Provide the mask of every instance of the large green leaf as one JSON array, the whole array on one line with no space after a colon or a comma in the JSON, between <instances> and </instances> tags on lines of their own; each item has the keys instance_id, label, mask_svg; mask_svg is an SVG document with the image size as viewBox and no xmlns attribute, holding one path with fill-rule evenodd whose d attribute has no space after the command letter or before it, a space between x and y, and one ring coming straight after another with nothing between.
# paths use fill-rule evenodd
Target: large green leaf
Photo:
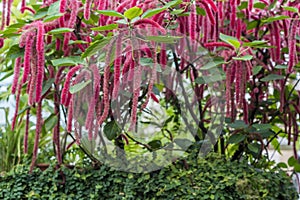
<instances>
[{"instance_id":1,"label":"large green leaf","mask_svg":"<svg viewBox=\"0 0 300 200\"><path fill-rule=\"evenodd\" d=\"M246 61L252 60L253 56L251 55L244 55L246 56L238 57L233 57L233 60Z\"/></svg>"},{"instance_id":2,"label":"large green leaf","mask_svg":"<svg viewBox=\"0 0 300 200\"><path fill-rule=\"evenodd\" d=\"M60 1L57 1L53 3L49 6L47 13L48 16L55 15L61 12L59 10L60 5Z\"/></svg>"},{"instance_id":3,"label":"large green leaf","mask_svg":"<svg viewBox=\"0 0 300 200\"><path fill-rule=\"evenodd\" d=\"M271 81L284 79L285 77L281 75L275 74L270 74L265 77L261 79L261 81L266 82Z\"/></svg>"},{"instance_id":4,"label":"large green leaf","mask_svg":"<svg viewBox=\"0 0 300 200\"><path fill-rule=\"evenodd\" d=\"M85 87L91 83L91 80L88 80L84 82L81 82L70 87L70 90L69 90L71 94L77 93L78 92L85 88Z\"/></svg>"},{"instance_id":5,"label":"large green leaf","mask_svg":"<svg viewBox=\"0 0 300 200\"><path fill-rule=\"evenodd\" d=\"M165 8L154 8L156 9L151 9L146 11L146 12L142 14L141 18L146 19L144 18L149 18L155 15L160 13L165 10L167 9Z\"/></svg>"},{"instance_id":6,"label":"large green leaf","mask_svg":"<svg viewBox=\"0 0 300 200\"><path fill-rule=\"evenodd\" d=\"M225 42L235 47L235 48L239 48L241 44L240 43L237 38L230 36L220 33L220 39Z\"/></svg>"},{"instance_id":7,"label":"large green leaf","mask_svg":"<svg viewBox=\"0 0 300 200\"><path fill-rule=\"evenodd\" d=\"M116 11L112 10L100 10L95 12L97 12L97 13L107 16L111 16L115 17L124 18L124 16L120 13Z\"/></svg>"},{"instance_id":8,"label":"large green leaf","mask_svg":"<svg viewBox=\"0 0 300 200\"><path fill-rule=\"evenodd\" d=\"M49 79L44 82L43 83L42 92L42 96L49 90L54 82L54 78L51 78Z\"/></svg>"},{"instance_id":9,"label":"large green leaf","mask_svg":"<svg viewBox=\"0 0 300 200\"><path fill-rule=\"evenodd\" d=\"M281 6L284 10L296 13L298 13L298 9L295 7L285 6Z\"/></svg>"},{"instance_id":10,"label":"large green leaf","mask_svg":"<svg viewBox=\"0 0 300 200\"><path fill-rule=\"evenodd\" d=\"M103 131L108 140L112 140L119 136L120 135L122 131L121 129L115 121L111 121L106 124L105 125Z\"/></svg>"},{"instance_id":11,"label":"large green leaf","mask_svg":"<svg viewBox=\"0 0 300 200\"><path fill-rule=\"evenodd\" d=\"M95 54L100 51L103 51L103 48L110 42L111 38L102 38L101 40L97 40L88 47L82 55L82 58L87 58L85 57L91 56Z\"/></svg>"},{"instance_id":12,"label":"large green leaf","mask_svg":"<svg viewBox=\"0 0 300 200\"><path fill-rule=\"evenodd\" d=\"M242 134L234 134L232 135L231 135L228 141L228 143L232 144L236 144L242 142L244 139L245 141L246 136Z\"/></svg>"},{"instance_id":13,"label":"large green leaf","mask_svg":"<svg viewBox=\"0 0 300 200\"><path fill-rule=\"evenodd\" d=\"M84 64L84 60L82 60L80 56L68 56L70 57L65 57L57 59L51 60L51 61L54 67L55 66L59 67L62 66L72 66L80 64Z\"/></svg>"},{"instance_id":14,"label":"large green leaf","mask_svg":"<svg viewBox=\"0 0 300 200\"><path fill-rule=\"evenodd\" d=\"M245 124L246 123L242 120L237 120L234 122L227 125L230 127L236 129L243 129L247 127L249 125Z\"/></svg>"},{"instance_id":15,"label":"large green leaf","mask_svg":"<svg viewBox=\"0 0 300 200\"><path fill-rule=\"evenodd\" d=\"M55 34L60 34L64 33L73 32L74 30L75 29L67 28L56 28L58 29L54 29L48 32L48 34L54 35Z\"/></svg>"},{"instance_id":16,"label":"large green leaf","mask_svg":"<svg viewBox=\"0 0 300 200\"><path fill-rule=\"evenodd\" d=\"M261 146L257 143L251 143L247 145L247 148L251 151L255 153L259 153L260 149L261 151Z\"/></svg>"},{"instance_id":17,"label":"large green leaf","mask_svg":"<svg viewBox=\"0 0 300 200\"><path fill-rule=\"evenodd\" d=\"M141 8L137 7L133 7L129 9L124 12L124 16L130 20L131 20L136 17L140 16L143 12L143 10Z\"/></svg>"},{"instance_id":18,"label":"large green leaf","mask_svg":"<svg viewBox=\"0 0 300 200\"><path fill-rule=\"evenodd\" d=\"M157 42L162 43L174 43L179 42L177 41L183 37L177 36L146 36L147 41L148 40Z\"/></svg>"},{"instance_id":19,"label":"large green leaf","mask_svg":"<svg viewBox=\"0 0 300 200\"><path fill-rule=\"evenodd\" d=\"M110 25L103 26L92 28L91 29L91 30L96 31L102 31L113 30L117 28L118 28L118 24L108 24Z\"/></svg>"},{"instance_id":20,"label":"large green leaf","mask_svg":"<svg viewBox=\"0 0 300 200\"><path fill-rule=\"evenodd\" d=\"M275 15L277 16L273 16L268 18L264 20L261 21L265 23L270 23L276 21L291 18L289 16L283 15Z\"/></svg>"},{"instance_id":21,"label":"large green leaf","mask_svg":"<svg viewBox=\"0 0 300 200\"><path fill-rule=\"evenodd\" d=\"M218 66L222 64L226 64L228 62L225 62L223 58L216 58L218 59L214 59L213 61L207 63L200 68L200 70L208 70Z\"/></svg>"}]
</instances>

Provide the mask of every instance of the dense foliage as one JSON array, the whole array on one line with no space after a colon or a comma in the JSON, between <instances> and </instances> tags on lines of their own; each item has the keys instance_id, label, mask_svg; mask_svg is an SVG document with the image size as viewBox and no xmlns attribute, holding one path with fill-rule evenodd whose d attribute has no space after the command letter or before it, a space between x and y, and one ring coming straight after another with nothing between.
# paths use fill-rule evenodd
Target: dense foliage
<instances>
[{"instance_id":1,"label":"dense foliage","mask_svg":"<svg viewBox=\"0 0 300 200\"><path fill-rule=\"evenodd\" d=\"M204 0L189 1L185 0L170 0L123 1L97 0L75 1L67 0L21 1L3 0L0 46L1 80L12 78L12 84L0 95L1 100L9 100L11 93L15 95L16 103L15 112L10 124L2 129L12 128L12 132L1 131L0 139L2 146L13 152L15 143L10 146L5 146L4 142L10 143L9 137L17 137L17 144L23 143L22 151L26 154L30 153L32 158L30 171L34 170L38 154L45 144L44 136L52 141L47 147L53 151L59 166L68 161L64 158L67 151L76 143L95 161L104 162L108 160L120 169L129 165L129 172L138 163L144 163L144 167L139 165L135 171L142 171L145 166L154 163L148 171L162 167L184 154L193 143L202 144L202 154L212 149L235 161L246 157L252 165L260 160L269 145L273 145L275 149L280 150L278 136L288 139L288 144L293 144L294 156L289 163L296 171L300 171L300 164L297 160L297 144L299 129L300 104L298 87L299 79L299 15L300 3L296 1L274 0L247 1L235 0L222 1ZM7 153L5 162L12 160L16 163L17 156Z\"/></svg>"},{"instance_id":2,"label":"dense foliage","mask_svg":"<svg viewBox=\"0 0 300 200\"><path fill-rule=\"evenodd\" d=\"M201 159L197 161L188 162L188 169L184 168L180 162L161 170L143 174L138 174L116 171L102 165L99 169L75 169L73 170L63 167L59 170L54 170L53 166L42 172L38 169L33 170L32 174L28 174L28 168L20 165L4 177L0 177L0 199L92 199L219 199L279 199L292 200L297 199L297 195L286 173L278 169L274 169L269 171L260 170L248 165L246 161L238 162L230 162L219 156L211 155L205 159Z\"/></svg>"}]
</instances>

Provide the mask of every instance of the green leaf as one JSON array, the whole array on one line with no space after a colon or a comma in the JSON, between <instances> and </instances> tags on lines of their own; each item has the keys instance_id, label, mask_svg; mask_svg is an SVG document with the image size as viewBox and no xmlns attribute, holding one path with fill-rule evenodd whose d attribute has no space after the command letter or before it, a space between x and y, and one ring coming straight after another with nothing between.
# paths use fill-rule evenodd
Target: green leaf
<instances>
[{"instance_id":1,"label":"green leaf","mask_svg":"<svg viewBox=\"0 0 300 200\"><path fill-rule=\"evenodd\" d=\"M274 138L271 142L271 144L274 149L280 153L281 153L280 147L280 143L278 142L277 138Z\"/></svg>"},{"instance_id":2,"label":"green leaf","mask_svg":"<svg viewBox=\"0 0 300 200\"><path fill-rule=\"evenodd\" d=\"M82 55L82 56L80 57L85 58L89 56L91 56L99 52L100 51L102 51L105 46L110 42L111 38L109 36L108 38L104 38L100 40L97 40L88 47Z\"/></svg>"},{"instance_id":3,"label":"green leaf","mask_svg":"<svg viewBox=\"0 0 300 200\"><path fill-rule=\"evenodd\" d=\"M255 8L264 9L266 6L267 5L261 2L257 2L255 3L254 3L253 7Z\"/></svg>"},{"instance_id":4,"label":"green leaf","mask_svg":"<svg viewBox=\"0 0 300 200\"><path fill-rule=\"evenodd\" d=\"M240 10L248 8L248 2L246 1L242 1L238 7L239 11Z\"/></svg>"},{"instance_id":5,"label":"green leaf","mask_svg":"<svg viewBox=\"0 0 300 200\"><path fill-rule=\"evenodd\" d=\"M58 13L56 14L50 15L44 18L43 22L49 22L59 18L60 17L64 15L63 13Z\"/></svg>"},{"instance_id":6,"label":"green leaf","mask_svg":"<svg viewBox=\"0 0 300 200\"><path fill-rule=\"evenodd\" d=\"M267 41L263 41L255 40L256 41L249 42L245 42L244 41L243 46L248 47L261 47L262 45L266 45Z\"/></svg>"},{"instance_id":7,"label":"green leaf","mask_svg":"<svg viewBox=\"0 0 300 200\"><path fill-rule=\"evenodd\" d=\"M68 56L70 57L66 57L52 60L51 61L54 67L55 66L59 67L62 66L73 66L79 64L84 64L84 60L83 60L78 56Z\"/></svg>"},{"instance_id":8,"label":"green leaf","mask_svg":"<svg viewBox=\"0 0 300 200\"><path fill-rule=\"evenodd\" d=\"M183 37L177 36L146 36L147 41L148 40L157 42L162 43L176 43L177 41L178 40L182 38Z\"/></svg>"},{"instance_id":9,"label":"green leaf","mask_svg":"<svg viewBox=\"0 0 300 200\"><path fill-rule=\"evenodd\" d=\"M179 138L175 138L177 139L174 139L174 141L180 148L185 149L189 147L189 146L193 144L194 143L190 140L182 138L183 139Z\"/></svg>"},{"instance_id":10,"label":"green leaf","mask_svg":"<svg viewBox=\"0 0 300 200\"><path fill-rule=\"evenodd\" d=\"M288 66L286 65L277 65L273 68L278 69L287 69Z\"/></svg>"},{"instance_id":11,"label":"green leaf","mask_svg":"<svg viewBox=\"0 0 300 200\"><path fill-rule=\"evenodd\" d=\"M59 10L60 5L60 1L57 1L53 3L49 6L47 13L48 16L53 15L55 15L61 12ZM63 14L62 12L61 14Z\"/></svg>"},{"instance_id":12,"label":"green leaf","mask_svg":"<svg viewBox=\"0 0 300 200\"><path fill-rule=\"evenodd\" d=\"M111 121L107 123L106 123L104 127L103 131L108 140L112 140L119 136L120 135L122 131L121 129L115 121Z\"/></svg>"},{"instance_id":13,"label":"green leaf","mask_svg":"<svg viewBox=\"0 0 300 200\"><path fill-rule=\"evenodd\" d=\"M148 66L152 67L154 63L153 64L153 59L152 58L148 58L142 57L144 58L140 58L140 65L144 66Z\"/></svg>"},{"instance_id":14,"label":"green leaf","mask_svg":"<svg viewBox=\"0 0 300 200\"><path fill-rule=\"evenodd\" d=\"M259 153L259 152L261 148L259 144L257 143L251 143L247 145L247 148L251 151L255 153Z\"/></svg>"},{"instance_id":15,"label":"green leaf","mask_svg":"<svg viewBox=\"0 0 300 200\"><path fill-rule=\"evenodd\" d=\"M52 34L52 35L56 34L60 34L64 33L73 32L74 30L75 29L67 28L56 28L58 29L54 29L48 32L48 34Z\"/></svg>"},{"instance_id":16,"label":"green leaf","mask_svg":"<svg viewBox=\"0 0 300 200\"><path fill-rule=\"evenodd\" d=\"M32 19L32 20L36 21L34 20L38 20L44 18L46 16L47 16L48 11L48 7L44 7L44 8L39 9L36 13Z\"/></svg>"},{"instance_id":17,"label":"green leaf","mask_svg":"<svg viewBox=\"0 0 300 200\"><path fill-rule=\"evenodd\" d=\"M237 38L230 36L220 33L220 39L225 42L235 47L235 48L239 48L241 44L240 43Z\"/></svg>"},{"instance_id":18,"label":"green leaf","mask_svg":"<svg viewBox=\"0 0 300 200\"><path fill-rule=\"evenodd\" d=\"M149 18L155 15L160 13L165 10L167 9L165 8L155 8L157 9L152 9L148 10L144 13L143 13L141 17L142 19Z\"/></svg>"},{"instance_id":19,"label":"green leaf","mask_svg":"<svg viewBox=\"0 0 300 200\"><path fill-rule=\"evenodd\" d=\"M259 25L259 20L255 20L253 21L252 21L248 23L247 24L247 30L251 30L255 28Z\"/></svg>"},{"instance_id":20,"label":"green leaf","mask_svg":"<svg viewBox=\"0 0 300 200\"><path fill-rule=\"evenodd\" d=\"M198 6L197 5L196 10L197 15L206 16L206 12L205 9L202 8Z\"/></svg>"},{"instance_id":21,"label":"green leaf","mask_svg":"<svg viewBox=\"0 0 300 200\"><path fill-rule=\"evenodd\" d=\"M225 80L226 78L226 76L219 74L213 74L209 76L207 76L197 77L195 80L196 83L199 84L207 84L216 82Z\"/></svg>"},{"instance_id":22,"label":"green leaf","mask_svg":"<svg viewBox=\"0 0 300 200\"><path fill-rule=\"evenodd\" d=\"M42 92L42 96L49 90L54 82L54 78L51 78L49 79L44 82L43 83Z\"/></svg>"},{"instance_id":23,"label":"green leaf","mask_svg":"<svg viewBox=\"0 0 300 200\"><path fill-rule=\"evenodd\" d=\"M128 23L127 19L122 19L114 21L119 24L129 25L128 24Z\"/></svg>"},{"instance_id":24,"label":"green leaf","mask_svg":"<svg viewBox=\"0 0 300 200\"><path fill-rule=\"evenodd\" d=\"M184 12L186 10L184 9L178 9L171 11L170 14L173 15L178 15Z\"/></svg>"},{"instance_id":25,"label":"green leaf","mask_svg":"<svg viewBox=\"0 0 300 200\"><path fill-rule=\"evenodd\" d=\"M238 57L233 57L234 60L247 61L252 60L253 56L251 55L244 55L246 56Z\"/></svg>"},{"instance_id":26,"label":"green leaf","mask_svg":"<svg viewBox=\"0 0 300 200\"><path fill-rule=\"evenodd\" d=\"M130 20L139 16L143 13L143 10L141 8L134 6L136 7L133 7L129 9L124 12L124 16Z\"/></svg>"},{"instance_id":27,"label":"green leaf","mask_svg":"<svg viewBox=\"0 0 300 200\"><path fill-rule=\"evenodd\" d=\"M235 134L231 135L228 141L228 143L232 144L236 144L241 142L245 140L246 136L242 134Z\"/></svg>"},{"instance_id":28,"label":"green leaf","mask_svg":"<svg viewBox=\"0 0 300 200\"><path fill-rule=\"evenodd\" d=\"M83 40L77 40L73 41L75 40L70 40L69 43L69 45L76 44L87 44L89 43Z\"/></svg>"},{"instance_id":29,"label":"green leaf","mask_svg":"<svg viewBox=\"0 0 300 200\"><path fill-rule=\"evenodd\" d=\"M272 127L272 125L270 124L253 124L252 127L256 128L258 130L265 130L273 128Z\"/></svg>"},{"instance_id":30,"label":"green leaf","mask_svg":"<svg viewBox=\"0 0 300 200\"><path fill-rule=\"evenodd\" d=\"M165 4L165 5L162 7L167 9L173 7L182 3L182 0L173 0L175 1L171 1Z\"/></svg>"},{"instance_id":31,"label":"green leaf","mask_svg":"<svg viewBox=\"0 0 300 200\"><path fill-rule=\"evenodd\" d=\"M283 15L276 15L278 16L273 16L268 18L264 20L261 21L265 23L270 23L276 21L291 18L289 16Z\"/></svg>"},{"instance_id":32,"label":"green leaf","mask_svg":"<svg viewBox=\"0 0 300 200\"><path fill-rule=\"evenodd\" d=\"M288 168L287 164L283 162L281 162L277 164L278 167L286 169Z\"/></svg>"},{"instance_id":33,"label":"green leaf","mask_svg":"<svg viewBox=\"0 0 300 200\"><path fill-rule=\"evenodd\" d=\"M271 81L284 79L285 77L281 75L275 74L270 74L265 77L261 79L261 81L266 82Z\"/></svg>"},{"instance_id":34,"label":"green leaf","mask_svg":"<svg viewBox=\"0 0 300 200\"><path fill-rule=\"evenodd\" d=\"M110 25L103 26L92 28L91 29L91 30L96 31L102 31L113 30L117 28L118 28L118 24L108 24Z\"/></svg>"},{"instance_id":35,"label":"green leaf","mask_svg":"<svg viewBox=\"0 0 300 200\"><path fill-rule=\"evenodd\" d=\"M253 75L256 75L261 71L262 67L263 66L257 66L253 67L252 71Z\"/></svg>"},{"instance_id":36,"label":"green leaf","mask_svg":"<svg viewBox=\"0 0 300 200\"><path fill-rule=\"evenodd\" d=\"M17 58L18 57L22 57L24 54L24 48L20 48L18 44L11 46L9 50L6 55L6 59L10 59L12 60Z\"/></svg>"},{"instance_id":37,"label":"green leaf","mask_svg":"<svg viewBox=\"0 0 300 200\"><path fill-rule=\"evenodd\" d=\"M234 122L227 125L230 127L236 129L243 129L249 126L246 124L245 123L243 120L237 120Z\"/></svg>"},{"instance_id":38,"label":"green leaf","mask_svg":"<svg viewBox=\"0 0 300 200\"><path fill-rule=\"evenodd\" d=\"M45 121L45 127L46 131L51 131L54 127L56 124L58 119L56 115L53 114L49 116Z\"/></svg>"},{"instance_id":39,"label":"green leaf","mask_svg":"<svg viewBox=\"0 0 300 200\"><path fill-rule=\"evenodd\" d=\"M162 147L162 144L160 140L152 140L154 141L151 141L147 144L152 148L150 149L156 150Z\"/></svg>"},{"instance_id":40,"label":"green leaf","mask_svg":"<svg viewBox=\"0 0 300 200\"><path fill-rule=\"evenodd\" d=\"M286 6L281 6L284 10L296 13L298 13L298 9L294 7Z\"/></svg>"},{"instance_id":41,"label":"green leaf","mask_svg":"<svg viewBox=\"0 0 300 200\"><path fill-rule=\"evenodd\" d=\"M219 65L228 63L226 62L225 62L223 58L216 58L218 59L214 59L213 61L207 63L200 68L200 70L208 70L218 66Z\"/></svg>"},{"instance_id":42,"label":"green leaf","mask_svg":"<svg viewBox=\"0 0 300 200\"><path fill-rule=\"evenodd\" d=\"M97 12L97 13L107 16L111 16L115 17L124 18L124 16L120 13L116 11L112 10L100 10L95 12Z\"/></svg>"},{"instance_id":43,"label":"green leaf","mask_svg":"<svg viewBox=\"0 0 300 200\"><path fill-rule=\"evenodd\" d=\"M87 80L86 82L82 82L75 85L71 86L69 91L70 91L71 94L77 93L78 92L85 88L85 87L91 83L91 80Z\"/></svg>"},{"instance_id":44,"label":"green leaf","mask_svg":"<svg viewBox=\"0 0 300 200\"><path fill-rule=\"evenodd\" d=\"M288 160L288 164L290 167L294 166L297 162L297 160L293 157L295 156L291 156Z\"/></svg>"},{"instance_id":45,"label":"green leaf","mask_svg":"<svg viewBox=\"0 0 300 200\"><path fill-rule=\"evenodd\" d=\"M294 166L294 171L298 173L300 172L300 164L298 163L297 162Z\"/></svg>"}]
</instances>

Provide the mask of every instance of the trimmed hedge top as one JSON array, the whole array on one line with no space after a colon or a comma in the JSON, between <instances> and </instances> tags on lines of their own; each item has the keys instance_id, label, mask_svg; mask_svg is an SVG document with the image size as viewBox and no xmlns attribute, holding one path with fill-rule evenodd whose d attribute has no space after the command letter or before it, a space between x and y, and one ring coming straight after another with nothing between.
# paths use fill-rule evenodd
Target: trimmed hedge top
<instances>
[{"instance_id":1,"label":"trimmed hedge top","mask_svg":"<svg viewBox=\"0 0 300 200\"><path fill-rule=\"evenodd\" d=\"M27 166L19 166L4 176L0 178L0 199L89 199L195 199L264 199L281 199L288 200L297 199L297 194L289 178L286 173L276 168L269 170L261 170L249 165L246 161L236 162L227 161L223 158L212 154L210 157L205 159L201 158L195 164L189 164L188 169L184 168L182 161L161 170L150 173L138 174L116 171L105 166L102 166L98 169L69 169L62 167L61 170L55 170L51 167L44 171L36 169L29 175Z\"/></svg>"}]
</instances>

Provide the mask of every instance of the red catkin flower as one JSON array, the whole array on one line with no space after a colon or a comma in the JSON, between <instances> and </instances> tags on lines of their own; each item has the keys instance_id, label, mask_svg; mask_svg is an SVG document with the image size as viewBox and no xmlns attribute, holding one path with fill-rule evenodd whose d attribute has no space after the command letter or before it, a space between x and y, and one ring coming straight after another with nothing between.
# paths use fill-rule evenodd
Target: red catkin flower
<instances>
[{"instance_id":1,"label":"red catkin flower","mask_svg":"<svg viewBox=\"0 0 300 200\"><path fill-rule=\"evenodd\" d=\"M115 53L114 68L114 84L112 96L113 99L116 99L118 94L120 81L120 72L122 57L122 36L120 35L118 35L116 41L116 49Z\"/></svg>"},{"instance_id":2,"label":"red catkin flower","mask_svg":"<svg viewBox=\"0 0 300 200\"><path fill-rule=\"evenodd\" d=\"M1 28L0 29L3 30L5 26L6 22L5 23L6 17L6 7L7 5L6 4L7 0L3 0L2 3L2 19Z\"/></svg>"},{"instance_id":3,"label":"red catkin flower","mask_svg":"<svg viewBox=\"0 0 300 200\"><path fill-rule=\"evenodd\" d=\"M213 0L203 0L208 4L209 4L213 11L216 12L218 11L217 7L214 2Z\"/></svg>"},{"instance_id":4,"label":"red catkin flower","mask_svg":"<svg viewBox=\"0 0 300 200\"><path fill-rule=\"evenodd\" d=\"M140 52L136 51L134 53L134 57L136 65L136 67L134 73L133 92L132 104L131 115L131 121L129 130L134 131L135 129L137 118L138 100L140 92L141 77L142 73L142 68L139 64L140 54ZM137 46L135 43L134 46Z\"/></svg>"},{"instance_id":5,"label":"red catkin flower","mask_svg":"<svg viewBox=\"0 0 300 200\"><path fill-rule=\"evenodd\" d=\"M32 157L32 161L31 163L29 172L31 173L36 163L38 152L39 140L41 131L42 123L42 102L39 102L37 106L36 115L36 129L34 143L33 153Z\"/></svg>"},{"instance_id":6,"label":"red catkin flower","mask_svg":"<svg viewBox=\"0 0 300 200\"><path fill-rule=\"evenodd\" d=\"M291 22L291 26L290 30L291 30L289 38L289 47L288 45L289 51L289 59L287 73L292 73L295 61L296 47L296 38L295 40L297 28L298 22L298 20L294 20Z\"/></svg>"},{"instance_id":7,"label":"red catkin flower","mask_svg":"<svg viewBox=\"0 0 300 200\"><path fill-rule=\"evenodd\" d=\"M32 50L34 39L34 34L30 32L27 36L26 39L26 43L24 55L24 68L22 80L22 83L25 83L27 80L28 76L30 72L30 59L32 56Z\"/></svg>"},{"instance_id":8,"label":"red catkin flower","mask_svg":"<svg viewBox=\"0 0 300 200\"><path fill-rule=\"evenodd\" d=\"M200 1L201 4L202 2L202 6L203 5L209 19L212 25L213 24L214 26L215 22L215 19L213 14L207 3L207 2Z\"/></svg>"},{"instance_id":9,"label":"red catkin flower","mask_svg":"<svg viewBox=\"0 0 300 200\"><path fill-rule=\"evenodd\" d=\"M196 30L196 23L197 19L196 12L196 7L193 3L191 6L191 12L189 17L190 19L190 24L189 28L190 28L189 32L191 40L195 40Z\"/></svg>"},{"instance_id":10,"label":"red catkin flower","mask_svg":"<svg viewBox=\"0 0 300 200\"><path fill-rule=\"evenodd\" d=\"M68 73L66 77L66 82L65 80L64 86L62 90L61 97L61 104L66 105L67 101L68 93L69 93L70 83L73 76L82 66L80 65L73 67Z\"/></svg>"},{"instance_id":11,"label":"red catkin flower","mask_svg":"<svg viewBox=\"0 0 300 200\"><path fill-rule=\"evenodd\" d=\"M134 23L134 26L145 25L149 24L150 25L151 25L159 30L162 34L166 34L167 32L163 27L156 22L150 19L141 19L137 21Z\"/></svg>"},{"instance_id":12,"label":"red catkin flower","mask_svg":"<svg viewBox=\"0 0 300 200\"><path fill-rule=\"evenodd\" d=\"M25 10L26 10L32 13L33 14L37 13L35 12L36 11L32 9L32 8L24 6L23 8L22 6L20 10L22 14L23 12L24 14Z\"/></svg>"},{"instance_id":13,"label":"red catkin flower","mask_svg":"<svg viewBox=\"0 0 300 200\"><path fill-rule=\"evenodd\" d=\"M22 12L22 8L26 7L26 0L22 0L21 5L21 12L23 15L24 11L24 9Z\"/></svg>"},{"instance_id":14,"label":"red catkin flower","mask_svg":"<svg viewBox=\"0 0 300 200\"><path fill-rule=\"evenodd\" d=\"M25 130L24 139L23 137L24 152L26 155L28 152L28 137L29 133L30 117L30 109L31 108L27 109L26 114L26 119Z\"/></svg>"},{"instance_id":15,"label":"red catkin flower","mask_svg":"<svg viewBox=\"0 0 300 200\"><path fill-rule=\"evenodd\" d=\"M38 27L36 41L37 59L37 73L36 92L36 102L39 102L41 99L42 89L42 85L44 77L44 66L45 62L44 45L44 26L42 22L40 20L38 23Z\"/></svg>"},{"instance_id":16,"label":"red catkin flower","mask_svg":"<svg viewBox=\"0 0 300 200\"><path fill-rule=\"evenodd\" d=\"M35 58L32 58L31 67L30 81L31 83L29 88L28 97L28 103L30 106L34 104L36 102L35 99L35 95L34 91L36 90L37 78L37 68L36 63L37 65Z\"/></svg>"},{"instance_id":17,"label":"red catkin flower","mask_svg":"<svg viewBox=\"0 0 300 200\"><path fill-rule=\"evenodd\" d=\"M12 86L12 94L15 94L18 83L19 75L20 75L21 61L21 57L18 57L15 61L14 70L14 74Z\"/></svg>"},{"instance_id":18,"label":"red catkin flower","mask_svg":"<svg viewBox=\"0 0 300 200\"><path fill-rule=\"evenodd\" d=\"M68 107L67 122L67 131L70 132L72 131L72 127L73 113L73 109L74 105L73 100L73 96L72 96Z\"/></svg>"},{"instance_id":19,"label":"red catkin flower","mask_svg":"<svg viewBox=\"0 0 300 200\"><path fill-rule=\"evenodd\" d=\"M84 17L87 21L90 17L91 3L92 3L91 0L86 0L84 7Z\"/></svg>"},{"instance_id":20,"label":"red catkin flower","mask_svg":"<svg viewBox=\"0 0 300 200\"><path fill-rule=\"evenodd\" d=\"M112 52L112 44L110 44L106 47L108 48L106 55L104 72L103 83L103 99L104 107L103 112L98 121L99 126L100 125L104 122L107 117L109 113L110 104L109 103L109 87L110 69L110 60Z\"/></svg>"},{"instance_id":21,"label":"red catkin flower","mask_svg":"<svg viewBox=\"0 0 300 200\"><path fill-rule=\"evenodd\" d=\"M19 82L18 86L17 86L16 101L16 106L15 111L12 122L12 130L16 129L15 128L15 126L18 114L19 104L21 92L22 87L22 83Z\"/></svg>"},{"instance_id":22,"label":"red catkin flower","mask_svg":"<svg viewBox=\"0 0 300 200\"><path fill-rule=\"evenodd\" d=\"M1 49L4 45L4 38L0 38L0 47Z\"/></svg>"},{"instance_id":23,"label":"red catkin flower","mask_svg":"<svg viewBox=\"0 0 300 200\"><path fill-rule=\"evenodd\" d=\"M141 109L142 109L146 108L147 104L148 104L149 100L153 93L152 92L154 83L156 79L156 66L157 62L155 52L153 52L153 68L151 70L151 75L148 86L147 96L145 102L142 104Z\"/></svg>"},{"instance_id":24,"label":"red catkin flower","mask_svg":"<svg viewBox=\"0 0 300 200\"><path fill-rule=\"evenodd\" d=\"M7 3L7 11L6 22L6 26L9 26L10 23L11 9L12 4L13 0L8 0Z\"/></svg>"}]
</instances>

